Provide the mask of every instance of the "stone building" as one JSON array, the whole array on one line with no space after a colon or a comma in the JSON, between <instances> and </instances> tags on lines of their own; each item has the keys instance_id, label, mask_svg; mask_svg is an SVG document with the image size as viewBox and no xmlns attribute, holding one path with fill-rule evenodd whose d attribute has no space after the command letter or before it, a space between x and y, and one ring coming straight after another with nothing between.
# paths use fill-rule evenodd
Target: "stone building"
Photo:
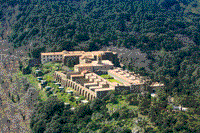
<instances>
[{"instance_id":1,"label":"stone building","mask_svg":"<svg viewBox=\"0 0 200 133\"><path fill-rule=\"evenodd\" d=\"M93 100L95 98L102 98L110 91L114 90L120 94L123 90L127 90L130 92L135 93L146 92L150 88L154 91L163 85L157 84L159 83L154 83L150 86L150 79L141 76L133 72L125 71L117 67L119 64L116 52L106 51L94 51L90 52L78 51L62 51L64 52L46 53L42 53L42 59L43 63L49 61L62 60L64 65L66 65L70 67L74 67L74 71L72 72L60 71L56 71L54 74L56 80L62 84L62 86L68 87L72 88L80 94L84 96L89 100ZM110 82L98 75L99 72L106 73L113 77L121 82L120 84L115 82Z\"/></svg>"},{"instance_id":2,"label":"stone building","mask_svg":"<svg viewBox=\"0 0 200 133\"><path fill-rule=\"evenodd\" d=\"M65 50L61 52L42 53L41 54L41 63L43 64L50 61L62 61L64 65L66 65L70 67L75 67L73 66L79 64L84 63L88 63L92 61L97 61L97 56L101 54L102 56L102 60L107 60L111 61L114 65L115 66L119 66L119 60L116 52L108 51L94 51L90 52L80 51L65 51Z\"/></svg>"},{"instance_id":3,"label":"stone building","mask_svg":"<svg viewBox=\"0 0 200 133\"><path fill-rule=\"evenodd\" d=\"M60 81L62 85L66 87L70 87L77 91L80 94L84 96L89 100L93 100L95 98L103 98L108 92L112 90L117 90L115 91L120 92L124 90L130 90L130 87L126 85L110 82L105 79L101 77L95 73L85 70L86 71L78 72L66 72L56 71L54 74L55 78L59 83Z\"/></svg>"},{"instance_id":4,"label":"stone building","mask_svg":"<svg viewBox=\"0 0 200 133\"><path fill-rule=\"evenodd\" d=\"M148 91L150 92L154 92L158 89L160 89L164 87L164 84L160 84L157 82L153 82L153 83L149 85L149 83L150 79L144 77L139 75L140 74L135 74L134 72L130 72L126 70L124 70L121 68L116 68L112 70L108 70L108 75L109 75L113 77L117 80L118 80L123 83L129 86L130 86L131 93L132 92L144 92ZM149 90L150 89L152 90Z\"/></svg>"},{"instance_id":5,"label":"stone building","mask_svg":"<svg viewBox=\"0 0 200 133\"><path fill-rule=\"evenodd\" d=\"M80 64L74 66L74 71L77 72L81 72L85 70L88 70L92 72L96 72L97 73L99 71L106 71L114 68L114 66L112 62L108 60L102 60L102 56L101 54L97 56L97 61L93 61L86 57L82 58L81 62L80 63Z\"/></svg>"}]
</instances>

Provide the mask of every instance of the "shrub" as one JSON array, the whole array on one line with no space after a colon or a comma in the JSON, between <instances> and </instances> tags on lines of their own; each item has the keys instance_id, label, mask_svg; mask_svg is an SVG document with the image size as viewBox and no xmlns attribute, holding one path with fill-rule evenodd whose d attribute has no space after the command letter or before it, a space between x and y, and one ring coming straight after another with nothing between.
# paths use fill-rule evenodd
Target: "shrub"
<instances>
[{"instance_id":1,"label":"shrub","mask_svg":"<svg viewBox=\"0 0 200 133\"><path fill-rule=\"evenodd\" d=\"M104 110L106 107L106 106L105 102L99 99L95 99L95 100L91 102L90 107L91 110L96 111Z\"/></svg>"},{"instance_id":2,"label":"shrub","mask_svg":"<svg viewBox=\"0 0 200 133\"><path fill-rule=\"evenodd\" d=\"M139 103L138 99L137 96L138 98L137 94L134 93L132 94L127 95L126 99L127 103L128 101L130 105L138 105Z\"/></svg>"},{"instance_id":3,"label":"shrub","mask_svg":"<svg viewBox=\"0 0 200 133\"><path fill-rule=\"evenodd\" d=\"M104 133L109 131L110 129L108 127L104 126L104 128L103 126L99 132L100 133Z\"/></svg>"},{"instance_id":4,"label":"shrub","mask_svg":"<svg viewBox=\"0 0 200 133\"><path fill-rule=\"evenodd\" d=\"M123 95L127 95L130 94L130 91L128 90L124 90L120 93Z\"/></svg>"},{"instance_id":5,"label":"shrub","mask_svg":"<svg viewBox=\"0 0 200 133\"><path fill-rule=\"evenodd\" d=\"M139 117L138 116L138 114L136 110L130 109L132 110L129 110L128 114L129 113L128 117L131 118Z\"/></svg>"},{"instance_id":6,"label":"shrub","mask_svg":"<svg viewBox=\"0 0 200 133\"><path fill-rule=\"evenodd\" d=\"M113 94L111 94L110 97L110 102L114 104L117 104L118 102L115 95Z\"/></svg>"},{"instance_id":7,"label":"shrub","mask_svg":"<svg viewBox=\"0 0 200 133\"><path fill-rule=\"evenodd\" d=\"M98 113L93 113L91 119L94 121L101 121L104 116L103 115L103 114L96 112Z\"/></svg>"},{"instance_id":8,"label":"shrub","mask_svg":"<svg viewBox=\"0 0 200 133\"><path fill-rule=\"evenodd\" d=\"M111 116L111 118L118 119L120 116L119 110L116 110Z\"/></svg>"},{"instance_id":9,"label":"shrub","mask_svg":"<svg viewBox=\"0 0 200 133\"><path fill-rule=\"evenodd\" d=\"M129 117L129 109L124 109L119 111L120 119L125 119Z\"/></svg>"}]
</instances>

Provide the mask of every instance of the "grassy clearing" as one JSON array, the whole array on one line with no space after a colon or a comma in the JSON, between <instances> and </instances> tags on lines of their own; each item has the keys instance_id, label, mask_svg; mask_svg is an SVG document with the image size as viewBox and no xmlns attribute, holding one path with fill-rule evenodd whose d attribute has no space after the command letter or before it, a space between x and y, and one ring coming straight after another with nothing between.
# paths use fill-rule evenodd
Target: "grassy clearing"
<instances>
[{"instance_id":1,"label":"grassy clearing","mask_svg":"<svg viewBox=\"0 0 200 133\"><path fill-rule=\"evenodd\" d=\"M103 77L101 78L109 79L113 79L113 77L107 74L103 74L99 76Z\"/></svg>"},{"instance_id":2,"label":"grassy clearing","mask_svg":"<svg viewBox=\"0 0 200 133\"><path fill-rule=\"evenodd\" d=\"M103 75L98 75L105 79L109 81L110 82L112 82L121 83L121 82L115 79L111 76L107 74L101 74Z\"/></svg>"},{"instance_id":3,"label":"grassy clearing","mask_svg":"<svg viewBox=\"0 0 200 133\"><path fill-rule=\"evenodd\" d=\"M115 79L105 79L108 80L110 82L116 82L121 84L122 83Z\"/></svg>"}]
</instances>

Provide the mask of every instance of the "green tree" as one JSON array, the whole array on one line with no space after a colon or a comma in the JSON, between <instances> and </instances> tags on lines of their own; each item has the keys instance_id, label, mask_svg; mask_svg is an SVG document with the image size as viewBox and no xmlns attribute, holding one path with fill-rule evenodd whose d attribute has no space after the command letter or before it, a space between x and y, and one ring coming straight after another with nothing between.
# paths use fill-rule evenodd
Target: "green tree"
<instances>
[{"instance_id":1,"label":"green tree","mask_svg":"<svg viewBox=\"0 0 200 133\"><path fill-rule=\"evenodd\" d=\"M148 94L143 94L140 99L139 102L139 106L138 104L139 110L142 112L140 113L147 114L148 112L148 110L150 106L151 102L151 97L150 93L146 93Z\"/></svg>"},{"instance_id":2,"label":"green tree","mask_svg":"<svg viewBox=\"0 0 200 133\"><path fill-rule=\"evenodd\" d=\"M134 93L130 94L126 96L126 101L129 102L130 105L138 105L139 101L138 100L138 94Z\"/></svg>"},{"instance_id":3,"label":"green tree","mask_svg":"<svg viewBox=\"0 0 200 133\"><path fill-rule=\"evenodd\" d=\"M163 89L158 89L157 91L158 101L160 105L160 107L166 108L167 106L168 101L167 98L168 97L166 91Z\"/></svg>"}]
</instances>

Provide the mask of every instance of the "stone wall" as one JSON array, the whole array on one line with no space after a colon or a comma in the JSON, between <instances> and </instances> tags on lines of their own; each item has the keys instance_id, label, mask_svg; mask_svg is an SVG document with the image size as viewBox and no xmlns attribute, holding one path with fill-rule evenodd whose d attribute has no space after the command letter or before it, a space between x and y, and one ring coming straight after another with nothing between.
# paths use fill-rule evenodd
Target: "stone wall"
<instances>
[{"instance_id":1,"label":"stone wall","mask_svg":"<svg viewBox=\"0 0 200 133\"><path fill-rule=\"evenodd\" d=\"M79 84L76 83L76 82L69 80L71 79L66 79L66 77L65 79L66 75L61 73L62 72L57 72L57 70L54 74L56 81L60 82L63 86L67 87L71 87L72 88L76 91L81 95L82 95L88 99L89 100L94 100L92 99L96 98L96 94L95 92L84 87ZM63 76L65 75L65 77Z\"/></svg>"},{"instance_id":2,"label":"stone wall","mask_svg":"<svg viewBox=\"0 0 200 133\"><path fill-rule=\"evenodd\" d=\"M105 90L103 91L96 91L96 94L97 98L101 98L100 99L107 95L110 91L111 90Z\"/></svg>"},{"instance_id":3,"label":"stone wall","mask_svg":"<svg viewBox=\"0 0 200 133\"><path fill-rule=\"evenodd\" d=\"M131 86L117 86L116 85L115 90L117 94L121 94L122 91L126 90L130 92L131 92L130 87Z\"/></svg>"}]
</instances>

